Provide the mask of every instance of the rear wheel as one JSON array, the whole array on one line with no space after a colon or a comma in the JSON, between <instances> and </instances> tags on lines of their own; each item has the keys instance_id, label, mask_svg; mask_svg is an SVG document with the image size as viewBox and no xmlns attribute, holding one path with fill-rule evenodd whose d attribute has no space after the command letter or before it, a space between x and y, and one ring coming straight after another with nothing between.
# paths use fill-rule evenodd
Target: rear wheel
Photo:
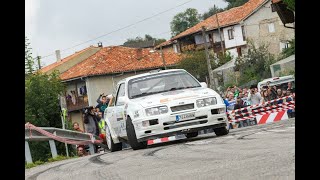
<instances>
[{"instance_id":1,"label":"rear wheel","mask_svg":"<svg viewBox=\"0 0 320 180\"><path fill-rule=\"evenodd\" d=\"M122 142L115 144L112 139L110 130L108 126L106 124L106 140L109 151L113 152L122 150Z\"/></svg>"},{"instance_id":2,"label":"rear wheel","mask_svg":"<svg viewBox=\"0 0 320 180\"><path fill-rule=\"evenodd\" d=\"M198 130L197 132L193 132L185 134L186 137L189 138L197 137L198 135Z\"/></svg>"},{"instance_id":3,"label":"rear wheel","mask_svg":"<svg viewBox=\"0 0 320 180\"><path fill-rule=\"evenodd\" d=\"M130 117L128 117L126 123L126 129L127 133L128 141L132 149L135 150L147 148L147 141L139 142L137 140L135 130Z\"/></svg>"},{"instance_id":4,"label":"rear wheel","mask_svg":"<svg viewBox=\"0 0 320 180\"><path fill-rule=\"evenodd\" d=\"M229 129L225 128L227 127L222 127L220 128L214 129L215 134L218 136L227 135L229 133Z\"/></svg>"}]
</instances>

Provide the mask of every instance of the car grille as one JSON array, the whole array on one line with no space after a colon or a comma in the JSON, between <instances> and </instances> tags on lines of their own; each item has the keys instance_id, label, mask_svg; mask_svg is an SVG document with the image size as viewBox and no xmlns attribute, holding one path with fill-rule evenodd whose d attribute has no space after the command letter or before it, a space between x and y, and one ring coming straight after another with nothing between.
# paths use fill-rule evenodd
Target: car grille
<instances>
[{"instance_id":1,"label":"car grille","mask_svg":"<svg viewBox=\"0 0 320 180\"><path fill-rule=\"evenodd\" d=\"M192 104L188 104L179 106L175 106L171 107L171 111L174 112L186 110L190 109L194 109L194 103L190 103Z\"/></svg>"}]
</instances>

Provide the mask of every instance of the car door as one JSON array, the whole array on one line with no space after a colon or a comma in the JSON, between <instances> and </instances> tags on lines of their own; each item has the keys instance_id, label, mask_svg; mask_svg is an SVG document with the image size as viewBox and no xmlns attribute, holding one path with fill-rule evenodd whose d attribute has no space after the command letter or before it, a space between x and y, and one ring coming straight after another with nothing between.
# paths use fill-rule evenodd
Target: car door
<instances>
[{"instance_id":1,"label":"car door","mask_svg":"<svg viewBox=\"0 0 320 180\"><path fill-rule=\"evenodd\" d=\"M126 128L125 124L124 109L125 87L125 83L120 83L119 86L116 97L115 104L115 112L114 110L115 115L115 119L117 126L118 129L119 127L119 136L122 137L126 136Z\"/></svg>"},{"instance_id":2,"label":"car door","mask_svg":"<svg viewBox=\"0 0 320 180\"><path fill-rule=\"evenodd\" d=\"M112 130L118 135L119 135L120 130L121 129L117 128L117 124L115 123L117 123L115 113L115 98L116 97L112 96L109 102L107 109L105 111L105 120L109 122L111 125Z\"/></svg>"}]
</instances>

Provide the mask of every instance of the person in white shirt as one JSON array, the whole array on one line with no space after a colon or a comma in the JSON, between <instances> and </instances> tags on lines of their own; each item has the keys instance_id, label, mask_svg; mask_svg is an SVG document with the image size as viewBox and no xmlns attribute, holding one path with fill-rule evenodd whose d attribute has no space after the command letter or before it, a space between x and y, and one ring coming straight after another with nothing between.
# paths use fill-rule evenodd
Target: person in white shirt
<instances>
[{"instance_id":1,"label":"person in white shirt","mask_svg":"<svg viewBox=\"0 0 320 180\"><path fill-rule=\"evenodd\" d=\"M255 91L255 87L253 86L251 86L250 89L247 100L250 102L250 105L255 105L260 103L262 98L260 93Z\"/></svg>"}]
</instances>

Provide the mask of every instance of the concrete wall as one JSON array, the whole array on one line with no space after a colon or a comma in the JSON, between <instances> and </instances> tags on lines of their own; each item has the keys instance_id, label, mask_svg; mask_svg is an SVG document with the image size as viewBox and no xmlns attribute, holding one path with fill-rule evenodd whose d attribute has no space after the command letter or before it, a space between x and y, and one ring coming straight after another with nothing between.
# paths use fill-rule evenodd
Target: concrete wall
<instances>
[{"instance_id":1,"label":"concrete wall","mask_svg":"<svg viewBox=\"0 0 320 180\"><path fill-rule=\"evenodd\" d=\"M61 73L65 72L67 70L73 66L81 62L89 57L94 54L102 48L99 47L90 47L85 51L69 60L58 66L53 69L46 72L48 74L52 73L54 70L58 70Z\"/></svg>"},{"instance_id":2,"label":"concrete wall","mask_svg":"<svg viewBox=\"0 0 320 180\"><path fill-rule=\"evenodd\" d=\"M229 53L230 51L230 53L233 57L234 58L238 57L237 49L235 48L227 50Z\"/></svg>"},{"instance_id":3,"label":"concrete wall","mask_svg":"<svg viewBox=\"0 0 320 180\"><path fill-rule=\"evenodd\" d=\"M258 46L264 43L269 45L269 49L270 53L275 54L280 54L280 43L281 41L285 42L294 38L294 29L286 28L283 25L277 13L276 12L272 12L271 7L271 1L266 3L266 4L244 21L244 24L246 37L253 41L257 47ZM274 28L275 32L269 32L269 27L273 23ZM289 26L293 26L293 24L286 24Z\"/></svg>"},{"instance_id":4,"label":"concrete wall","mask_svg":"<svg viewBox=\"0 0 320 180\"><path fill-rule=\"evenodd\" d=\"M241 25L234 25L229 27L223 28L223 34L225 41L225 46L226 48L230 48L238 46L244 45L248 42L244 41L243 42L243 38ZM233 34L234 38L229 40L228 31L228 30L233 29Z\"/></svg>"},{"instance_id":5,"label":"concrete wall","mask_svg":"<svg viewBox=\"0 0 320 180\"><path fill-rule=\"evenodd\" d=\"M84 124L82 118L82 113L79 112L81 111L76 111L69 113L69 114L72 124L75 122L78 122L79 124L80 129L83 130L84 130Z\"/></svg>"}]
</instances>

